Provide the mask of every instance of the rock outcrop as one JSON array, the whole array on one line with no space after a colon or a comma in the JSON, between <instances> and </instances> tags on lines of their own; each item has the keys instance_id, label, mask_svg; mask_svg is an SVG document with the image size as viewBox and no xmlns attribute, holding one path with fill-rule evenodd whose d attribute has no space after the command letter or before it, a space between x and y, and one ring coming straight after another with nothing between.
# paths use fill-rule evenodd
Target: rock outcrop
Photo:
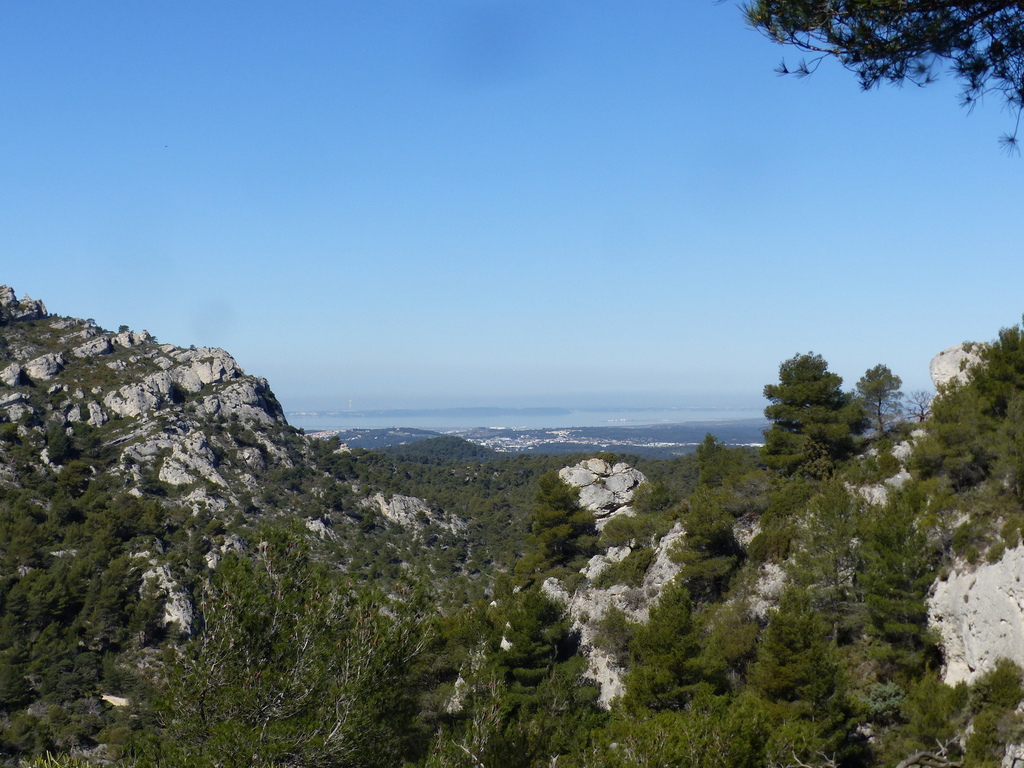
<instances>
[{"instance_id":1,"label":"rock outcrop","mask_svg":"<svg viewBox=\"0 0 1024 768\"><path fill-rule=\"evenodd\" d=\"M929 624L940 634L944 658L943 680L953 686L960 681L971 683L980 675L992 669L997 660L1005 657L1024 667L1024 544L1006 551L998 562L983 564L974 569L963 563L934 584L928 601Z\"/></svg>"},{"instance_id":2,"label":"rock outcrop","mask_svg":"<svg viewBox=\"0 0 1024 768\"><path fill-rule=\"evenodd\" d=\"M164 599L164 611L162 620L163 626L177 625L178 629L186 635L192 634L195 617L195 609L190 598L173 578L171 572L166 565L156 565L142 575L143 583L141 590L153 589Z\"/></svg>"},{"instance_id":3,"label":"rock outcrop","mask_svg":"<svg viewBox=\"0 0 1024 768\"><path fill-rule=\"evenodd\" d=\"M465 529L465 522L454 515L434 509L422 499L395 494L389 498L378 492L364 501L364 507L379 512L387 521L420 533L425 526L435 524L453 533Z\"/></svg>"},{"instance_id":4,"label":"rock outcrop","mask_svg":"<svg viewBox=\"0 0 1024 768\"><path fill-rule=\"evenodd\" d=\"M676 542L686 534L678 523L656 545L653 562L648 568L640 585L635 587L618 584L603 588L593 585L603 571L632 554L630 546L612 547L592 558L580 572L586 577L584 583L571 594L558 579L550 578L544 582L543 589L550 597L565 606L580 637L581 651L589 661L589 675L600 687L599 704L606 708L624 692L623 677L624 671L615 657L596 642L602 620L614 609L621 611L632 622L646 622L650 609L657 601L663 589L678 573L679 567L671 558L670 554ZM610 464L602 459L594 458L560 470L559 475L567 484L580 488L580 503L594 512L600 528L616 515L633 515L634 511L630 505L636 488L646 479L642 473L624 463Z\"/></svg>"},{"instance_id":5,"label":"rock outcrop","mask_svg":"<svg viewBox=\"0 0 1024 768\"><path fill-rule=\"evenodd\" d=\"M947 684L970 683L993 668L999 658L1007 658L1024 667L1024 545L1007 550L997 562L974 566L959 560L953 569L933 584L928 601L928 624L940 635L944 658L943 679ZM945 349L933 358L930 365L931 379L940 393L945 385L968 383L972 368L983 363L981 353L986 345L973 343L958 345Z\"/></svg>"},{"instance_id":6,"label":"rock outcrop","mask_svg":"<svg viewBox=\"0 0 1024 768\"><path fill-rule=\"evenodd\" d=\"M0 324L6 321L15 321L40 319L47 316L46 308L42 301L30 299L27 295L19 302L14 291L10 286L0 286Z\"/></svg>"},{"instance_id":7,"label":"rock outcrop","mask_svg":"<svg viewBox=\"0 0 1024 768\"><path fill-rule=\"evenodd\" d=\"M569 485L579 489L581 505L594 512L597 526L600 530L614 516L623 514L630 515L634 513L630 505L636 488L647 479L637 470L624 463L618 463L613 466L601 458L590 458L572 467L566 467L558 471L560 478Z\"/></svg>"},{"instance_id":8,"label":"rock outcrop","mask_svg":"<svg viewBox=\"0 0 1024 768\"><path fill-rule=\"evenodd\" d=\"M570 594L557 579L550 578L541 586L548 596L566 606L573 623L573 629L579 633L581 648L589 663L589 675L600 688L598 704L609 709L613 700L624 694L623 676L625 671L615 657L596 642L602 621L612 609L618 609L632 622L646 622L651 608L657 601L663 589L678 574L679 566L669 557L673 546L684 534L682 527L678 523L657 545L654 562L647 571L640 586L634 587L618 584L603 589L586 584ZM595 578L608 566L625 558L630 552L629 547L621 547L593 557L583 572Z\"/></svg>"},{"instance_id":9,"label":"rock outcrop","mask_svg":"<svg viewBox=\"0 0 1024 768\"><path fill-rule=\"evenodd\" d=\"M963 383L967 381L970 368L981 362L980 352L984 348L984 344L971 343L957 345L946 349L937 354L930 362L930 375L933 383L937 389L951 382Z\"/></svg>"},{"instance_id":10,"label":"rock outcrop","mask_svg":"<svg viewBox=\"0 0 1024 768\"><path fill-rule=\"evenodd\" d=\"M57 376L64 367L65 363L64 357L60 352L43 355L28 361L22 365L22 372L28 376L30 380L34 381L41 380L50 380Z\"/></svg>"},{"instance_id":11,"label":"rock outcrop","mask_svg":"<svg viewBox=\"0 0 1024 768\"><path fill-rule=\"evenodd\" d=\"M891 454L899 463L899 469L895 474L876 484L856 486L849 485L847 489L858 494L873 506L880 506L888 502L890 490L899 490L913 479L907 468L907 464L913 451L913 440L907 440L895 445L891 450ZM923 433L918 431L913 434L912 438L920 437ZM871 449L867 455L877 455L876 449Z\"/></svg>"}]
</instances>

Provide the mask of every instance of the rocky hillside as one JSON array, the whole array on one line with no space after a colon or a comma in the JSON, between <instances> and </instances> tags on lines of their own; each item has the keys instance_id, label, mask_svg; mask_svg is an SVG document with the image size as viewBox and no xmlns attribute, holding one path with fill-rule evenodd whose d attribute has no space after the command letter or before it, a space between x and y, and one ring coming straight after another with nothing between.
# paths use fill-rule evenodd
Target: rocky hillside
<instances>
[{"instance_id":1,"label":"rocky hillside","mask_svg":"<svg viewBox=\"0 0 1024 768\"><path fill-rule=\"evenodd\" d=\"M916 398L918 420L900 419L894 398L876 401L877 428L867 429L865 396L846 392L820 355L798 355L780 366L780 384L768 386L770 427L762 450L730 447L709 434L692 456L660 461L618 456L501 457L448 437L381 452L349 450L335 439L313 439L289 427L266 381L246 374L224 350L163 345L144 331L106 331L87 320L50 315L43 304L0 286L0 765L49 751L135 766L316 765L526 768L655 765L742 767L1012 766L1024 751L1024 591L1024 442L1024 329L1004 329L996 341L947 349L931 363L938 398ZM870 372L891 394L900 384L880 365Z\"/></svg>"},{"instance_id":2,"label":"rocky hillside","mask_svg":"<svg viewBox=\"0 0 1024 768\"><path fill-rule=\"evenodd\" d=\"M104 470L117 478L123 489L139 496L158 482L175 488L181 501L191 506L205 505L218 513L259 491L258 476L270 466L291 466L296 459L283 447L282 435L289 431L280 407L265 380L245 374L230 355L218 348L183 348L158 343L149 333L122 329L116 333L106 332L89 321L48 315L41 301L17 300L11 287L0 287L0 322L2 326L0 412L7 423L17 426L18 438L39 443L76 425L90 426L90 438L117 452L117 459ZM42 463L58 474L70 455L45 444L38 452Z\"/></svg>"}]
</instances>

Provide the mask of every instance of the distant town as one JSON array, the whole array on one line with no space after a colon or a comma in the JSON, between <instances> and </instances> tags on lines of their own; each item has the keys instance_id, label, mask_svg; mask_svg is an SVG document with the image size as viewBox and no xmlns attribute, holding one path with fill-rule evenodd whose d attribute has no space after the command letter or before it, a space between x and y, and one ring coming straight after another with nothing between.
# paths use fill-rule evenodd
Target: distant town
<instances>
[{"instance_id":1,"label":"distant town","mask_svg":"<svg viewBox=\"0 0 1024 768\"><path fill-rule=\"evenodd\" d=\"M454 435L496 451L512 453L528 452L554 454L600 451L626 453L653 458L667 458L692 452L708 433L730 445L760 445L763 440L762 430L768 425L763 419L747 419L633 426L565 427L533 429L505 427L435 429L397 428L372 429L362 428L339 428L308 430L308 434L325 438L335 436L348 447L373 449L406 444L446 435Z\"/></svg>"}]
</instances>

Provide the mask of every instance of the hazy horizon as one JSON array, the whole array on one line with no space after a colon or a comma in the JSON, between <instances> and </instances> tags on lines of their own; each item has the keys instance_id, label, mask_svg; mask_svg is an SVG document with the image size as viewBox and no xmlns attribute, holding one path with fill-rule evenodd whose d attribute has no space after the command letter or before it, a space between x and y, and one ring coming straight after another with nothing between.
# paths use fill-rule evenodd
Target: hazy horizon
<instances>
[{"instance_id":1,"label":"hazy horizon","mask_svg":"<svg viewBox=\"0 0 1024 768\"><path fill-rule=\"evenodd\" d=\"M442 430L494 427L532 429L611 426L643 426L670 424L728 422L764 419L762 410L757 408L725 407L644 407L636 406L614 407L517 407L455 406L443 408L408 408L348 410L284 411L290 424L310 431L336 429L410 428Z\"/></svg>"}]
</instances>

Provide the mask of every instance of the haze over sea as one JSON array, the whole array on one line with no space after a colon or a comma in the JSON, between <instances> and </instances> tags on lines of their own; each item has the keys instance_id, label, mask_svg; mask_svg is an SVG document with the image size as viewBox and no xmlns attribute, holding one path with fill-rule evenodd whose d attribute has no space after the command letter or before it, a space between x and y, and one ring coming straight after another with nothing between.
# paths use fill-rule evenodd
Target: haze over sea
<instances>
[{"instance_id":1,"label":"haze over sea","mask_svg":"<svg viewBox=\"0 0 1024 768\"><path fill-rule=\"evenodd\" d=\"M286 411L289 423L306 430L412 428L442 431L483 427L529 429L617 426L638 426L695 422L731 421L763 418L763 408L751 406L723 408L682 407L584 408L538 407L531 408L463 407L427 409L338 410L332 411Z\"/></svg>"}]
</instances>

